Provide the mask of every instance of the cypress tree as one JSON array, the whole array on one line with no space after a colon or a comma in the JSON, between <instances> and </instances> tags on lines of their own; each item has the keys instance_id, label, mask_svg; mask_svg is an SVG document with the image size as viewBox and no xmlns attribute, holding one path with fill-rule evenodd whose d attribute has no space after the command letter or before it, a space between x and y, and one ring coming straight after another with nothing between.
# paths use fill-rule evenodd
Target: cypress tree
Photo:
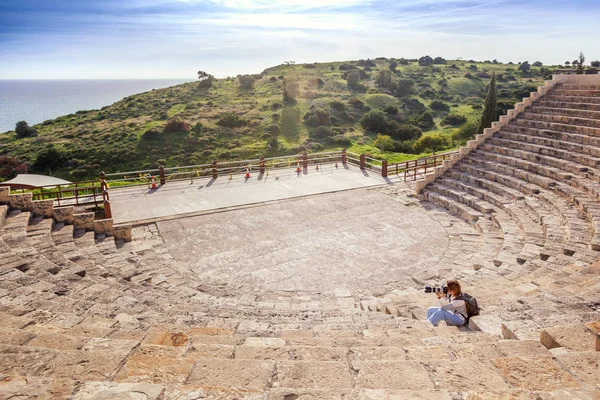
<instances>
[{"instance_id":1,"label":"cypress tree","mask_svg":"<svg viewBox=\"0 0 600 400\"><path fill-rule=\"evenodd\" d=\"M492 122L496 121L497 113L496 83L496 78L495 73L493 73L490 82L489 87L485 101L484 108L479 126L477 133L482 134L485 128L491 127Z\"/></svg>"}]
</instances>

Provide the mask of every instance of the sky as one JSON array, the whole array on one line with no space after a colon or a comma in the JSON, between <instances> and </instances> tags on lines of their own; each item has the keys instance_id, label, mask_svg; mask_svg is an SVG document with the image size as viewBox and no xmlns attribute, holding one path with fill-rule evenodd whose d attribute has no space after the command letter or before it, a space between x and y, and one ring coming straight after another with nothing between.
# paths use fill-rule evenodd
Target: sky
<instances>
[{"instance_id":1,"label":"sky","mask_svg":"<svg viewBox=\"0 0 600 400\"><path fill-rule=\"evenodd\" d=\"M600 22L600 0L266 0L0 0L0 79L130 79L170 78L195 79L197 70L204 70L218 77L255 73L290 60L301 63L354 60L379 57L416 58L424 55L481 60L494 59L504 62L541 61L545 64L559 64L576 59L581 50L589 61L600 59L599 28Z\"/></svg>"}]
</instances>

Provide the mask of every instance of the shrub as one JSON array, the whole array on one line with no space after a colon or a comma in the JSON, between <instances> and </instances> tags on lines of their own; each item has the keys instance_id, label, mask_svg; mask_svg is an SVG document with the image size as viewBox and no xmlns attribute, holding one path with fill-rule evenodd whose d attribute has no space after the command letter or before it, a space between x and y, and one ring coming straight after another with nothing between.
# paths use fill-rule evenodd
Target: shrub
<instances>
[{"instance_id":1,"label":"shrub","mask_svg":"<svg viewBox=\"0 0 600 400\"><path fill-rule=\"evenodd\" d=\"M414 93L414 81L413 81L409 79L401 79L396 83L396 87L395 94L398 97L405 97L409 96Z\"/></svg>"},{"instance_id":2,"label":"shrub","mask_svg":"<svg viewBox=\"0 0 600 400\"><path fill-rule=\"evenodd\" d=\"M156 140L162 137L162 133L156 130L151 129L144 132L141 137L142 140Z\"/></svg>"},{"instance_id":3,"label":"shrub","mask_svg":"<svg viewBox=\"0 0 600 400\"><path fill-rule=\"evenodd\" d=\"M430 104L430 108L437 111L448 111L450 110L450 106L442 101L438 100L433 100Z\"/></svg>"},{"instance_id":4,"label":"shrub","mask_svg":"<svg viewBox=\"0 0 600 400\"><path fill-rule=\"evenodd\" d=\"M332 129L327 126L319 126L313 133L311 136L317 139L321 139L333 136Z\"/></svg>"},{"instance_id":5,"label":"shrub","mask_svg":"<svg viewBox=\"0 0 600 400\"><path fill-rule=\"evenodd\" d=\"M449 136L444 134L436 133L422 136L419 140L416 141L413 147L416 152L420 153L428 151L432 151L434 152L439 151L451 146L451 141Z\"/></svg>"},{"instance_id":6,"label":"shrub","mask_svg":"<svg viewBox=\"0 0 600 400\"><path fill-rule=\"evenodd\" d=\"M346 81L349 87L354 88L358 87L360 82L360 74L357 70L353 70L348 73L346 77Z\"/></svg>"},{"instance_id":7,"label":"shrub","mask_svg":"<svg viewBox=\"0 0 600 400\"><path fill-rule=\"evenodd\" d=\"M518 70L523 71L521 72L526 72L530 70L531 66L528 62L527 60L519 65Z\"/></svg>"},{"instance_id":8,"label":"shrub","mask_svg":"<svg viewBox=\"0 0 600 400\"><path fill-rule=\"evenodd\" d=\"M398 65L399 64L395 61L391 61L393 62L390 62L389 67L390 71L395 72Z\"/></svg>"},{"instance_id":9,"label":"shrub","mask_svg":"<svg viewBox=\"0 0 600 400\"><path fill-rule=\"evenodd\" d=\"M432 115L429 111L425 111L416 121L418 126L423 129L429 129L434 127L435 125L434 120Z\"/></svg>"},{"instance_id":10,"label":"shrub","mask_svg":"<svg viewBox=\"0 0 600 400\"><path fill-rule=\"evenodd\" d=\"M456 141L463 142L473 139L477 133L478 125L472 122L466 124L452 134L452 139Z\"/></svg>"},{"instance_id":11,"label":"shrub","mask_svg":"<svg viewBox=\"0 0 600 400\"><path fill-rule=\"evenodd\" d=\"M363 116L360 122L362 127L366 130L377 133L386 132L389 124L389 120L384 112L379 110L372 110Z\"/></svg>"},{"instance_id":12,"label":"shrub","mask_svg":"<svg viewBox=\"0 0 600 400\"><path fill-rule=\"evenodd\" d=\"M378 134L377 137L373 143L374 145L382 151L393 151L394 147L394 142L390 136L386 135Z\"/></svg>"},{"instance_id":13,"label":"shrub","mask_svg":"<svg viewBox=\"0 0 600 400\"><path fill-rule=\"evenodd\" d=\"M444 58L440 57L436 57L433 61L433 64L446 64L446 60Z\"/></svg>"},{"instance_id":14,"label":"shrub","mask_svg":"<svg viewBox=\"0 0 600 400\"><path fill-rule=\"evenodd\" d=\"M422 135L422 132L420 128L416 126L408 124L400 124L393 120L390 124L389 134L395 139L402 141L419 139Z\"/></svg>"},{"instance_id":15,"label":"shrub","mask_svg":"<svg viewBox=\"0 0 600 400\"><path fill-rule=\"evenodd\" d=\"M286 104L295 104L297 96L298 96L299 86L298 82L288 82L284 80L284 89L283 102Z\"/></svg>"},{"instance_id":16,"label":"shrub","mask_svg":"<svg viewBox=\"0 0 600 400\"><path fill-rule=\"evenodd\" d=\"M197 122L194 126L193 130L196 135L200 135L201 134L203 130L203 126L201 122Z\"/></svg>"},{"instance_id":17,"label":"shrub","mask_svg":"<svg viewBox=\"0 0 600 400\"><path fill-rule=\"evenodd\" d=\"M341 134L337 134L339 135L332 136L327 138L327 143L332 145L348 147L352 145L352 143L351 139Z\"/></svg>"},{"instance_id":18,"label":"shrub","mask_svg":"<svg viewBox=\"0 0 600 400\"><path fill-rule=\"evenodd\" d=\"M389 115L394 115L398 113L398 109L395 105L389 104L383 108L383 110L384 112Z\"/></svg>"},{"instance_id":19,"label":"shrub","mask_svg":"<svg viewBox=\"0 0 600 400\"><path fill-rule=\"evenodd\" d=\"M330 105L333 110L340 111L344 111L345 109L346 108L344 103L340 101L335 100L331 102Z\"/></svg>"},{"instance_id":20,"label":"shrub","mask_svg":"<svg viewBox=\"0 0 600 400\"><path fill-rule=\"evenodd\" d=\"M543 65L544 64L540 61L537 61L533 63L532 66L535 67L542 67Z\"/></svg>"},{"instance_id":21,"label":"shrub","mask_svg":"<svg viewBox=\"0 0 600 400\"><path fill-rule=\"evenodd\" d=\"M315 127L322 126L328 126L330 123L330 116L328 112L322 109L314 108L316 109L311 110L304 115L303 119L305 124L309 126Z\"/></svg>"},{"instance_id":22,"label":"shrub","mask_svg":"<svg viewBox=\"0 0 600 400\"><path fill-rule=\"evenodd\" d=\"M28 165L20 160L16 157L8 156L0 156L0 178L8 180L14 178L18 174L23 174L27 173Z\"/></svg>"},{"instance_id":23,"label":"shrub","mask_svg":"<svg viewBox=\"0 0 600 400\"><path fill-rule=\"evenodd\" d=\"M377 80L377 84L381 87L390 87L392 84L392 74L390 70L381 70L378 75Z\"/></svg>"},{"instance_id":24,"label":"shrub","mask_svg":"<svg viewBox=\"0 0 600 400\"><path fill-rule=\"evenodd\" d=\"M168 120L164 127L163 131L166 133L171 132L189 132L190 130L190 126L184 121L175 118Z\"/></svg>"},{"instance_id":25,"label":"shrub","mask_svg":"<svg viewBox=\"0 0 600 400\"><path fill-rule=\"evenodd\" d=\"M433 64L434 62L434 61L431 57L427 55L427 56L420 57L418 61L419 65L424 66L429 66Z\"/></svg>"},{"instance_id":26,"label":"shrub","mask_svg":"<svg viewBox=\"0 0 600 400\"><path fill-rule=\"evenodd\" d=\"M27 122L25 121L21 121L17 122L15 127L16 137L19 138L32 137L37 136L37 132L35 128L29 126Z\"/></svg>"},{"instance_id":27,"label":"shrub","mask_svg":"<svg viewBox=\"0 0 600 400\"><path fill-rule=\"evenodd\" d=\"M66 153L62 152L57 149L52 145L51 145L40 152L32 165L32 169L37 172L46 173L57 170L61 168L65 165L68 160Z\"/></svg>"},{"instance_id":28,"label":"shrub","mask_svg":"<svg viewBox=\"0 0 600 400\"><path fill-rule=\"evenodd\" d=\"M240 87L243 89L248 90L252 89L255 82L255 80L254 76L250 75L240 75L238 79L239 79Z\"/></svg>"},{"instance_id":29,"label":"shrub","mask_svg":"<svg viewBox=\"0 0 600 400\"><path fill-rule=\"evenodd\" d=\"M353 97L349 99L348 103L354 107L354 108L363 109L365 106L364 102L360 99L356 97Z\"/></svg>"},{"instance_id":30,"label":"shrub","mask_svg":"<svg viewBox=\"0 0 600 400\"><path fill-rule=\"evenodd\" d=\"M230 127L230 128L242 126L246 124L245 120L232 113L229 113L224 116L217 121L217 125L226 127Z\"/></svg>"},{"instance_id":31,"label":"shrub","mask_svg":"<svg viewBox=\"0 0 600 400\"><path fill-rule=\"evenodd\" d=\"M592 61L591 64L592 67L596 67L596 68L600 67L600 61Z\"/></svg>"},{"instance_id":32,"label":"shrub","mask_svg":"<svg viewBox=\"0 0 600 400\"><path fill-rule=\"evenodd\" d=\"M449 114L442 120L442 124L445 125L457 126L462 124L466 122L467 118L462 115L456 114Z\"/></svg>"}]
</instances>

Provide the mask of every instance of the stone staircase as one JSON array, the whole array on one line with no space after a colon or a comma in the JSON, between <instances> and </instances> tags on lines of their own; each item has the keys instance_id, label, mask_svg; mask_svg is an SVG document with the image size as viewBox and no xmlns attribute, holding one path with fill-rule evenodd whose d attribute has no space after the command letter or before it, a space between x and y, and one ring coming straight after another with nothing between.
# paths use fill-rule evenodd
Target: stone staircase
<instances>
[{"instance_id":1,"label":"stone staircase","mask_svg":"<svg viewBox=\"0 0 600 400\"><path fill-rule=\"evenodd\" d=\"M67 313L48 315L44 322L27 314L19 316L3 312L0 340L0 398L104 399L123 398L166 399L345 399L446 398L527 398L558 399L563 398L594 399L600 388L598 365L600 357L600 326L596 323L560 326L542 331L541 340L507 340L485 332L463 332L454 327L433 327L426 322L398 319L395 328L356 330L285 330L268 337L252 335L217 319L198 325L153 325L146 329L131 329L129 320L91 317L83 318Z\"/></svg>"}]
</instances>

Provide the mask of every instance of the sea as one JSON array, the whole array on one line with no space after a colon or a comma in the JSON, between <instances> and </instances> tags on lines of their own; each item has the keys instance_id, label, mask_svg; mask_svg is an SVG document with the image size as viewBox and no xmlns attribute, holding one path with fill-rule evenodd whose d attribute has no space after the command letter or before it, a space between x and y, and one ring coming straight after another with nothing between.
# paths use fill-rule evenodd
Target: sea
<instances>
[{"instance_id":1,"label":"sea","mask_svg":"<svg viewBox=\"0 0 600 400\"><path fill-rule=\"evenodd\" d=\"M194 80L174 79L130 79L112 80L0 80L0 133L15 129L15 124L19 121L25 121L31 126L50 119L84 110L98 109L113 103L131 95L156 89L172 86Z\"/></svg>"}]
</instances>

